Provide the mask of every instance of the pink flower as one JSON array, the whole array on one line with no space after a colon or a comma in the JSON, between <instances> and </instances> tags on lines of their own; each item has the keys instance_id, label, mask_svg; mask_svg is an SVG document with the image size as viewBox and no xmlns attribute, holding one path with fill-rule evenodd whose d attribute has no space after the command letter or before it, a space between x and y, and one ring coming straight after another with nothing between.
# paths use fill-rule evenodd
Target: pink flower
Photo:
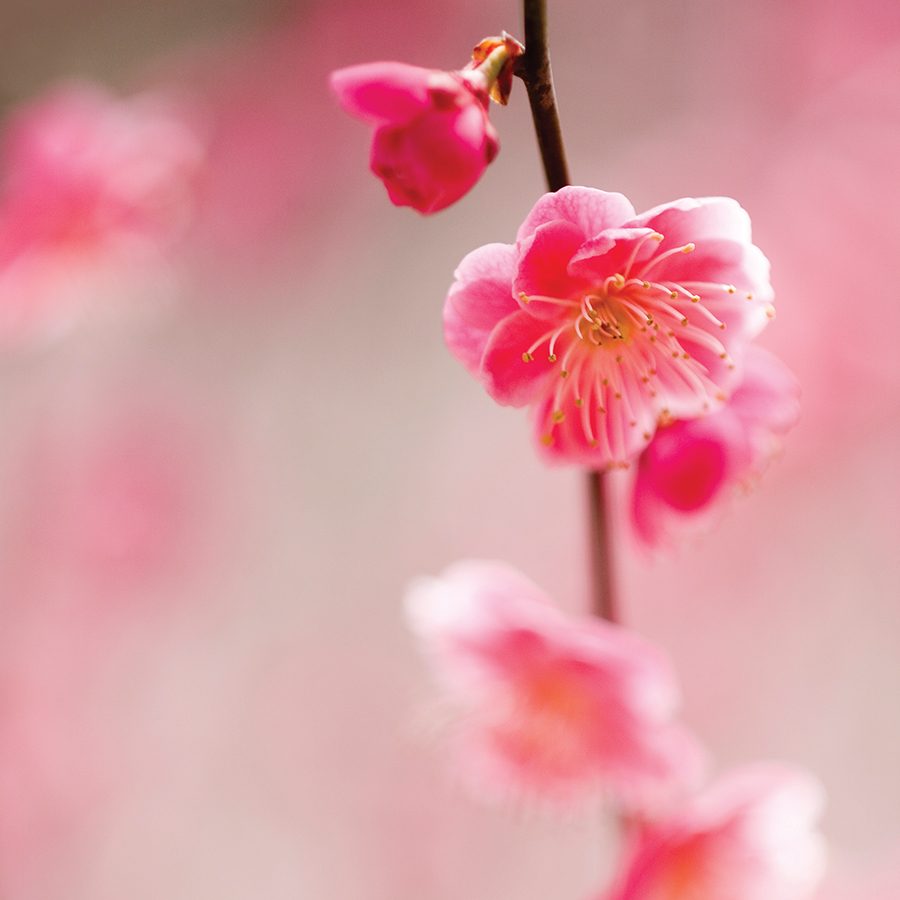
<instances>
[{"instance_id":1,"label":"pink flower","mask_svg":"<svg viewBox=\"0 0 900 900\"><path fill-rule=\"evenodd\" d=\"M640 829L613 889L603 900L800 900L810 896L824 870L824 844L814 827L823 803L823 792L818 782L806 773L773 764L759 764L732 772L683 807L679 814Z\"/></svg>"},{"instance_id":2,"label":"pink flower","mask_svg":"<svg viewBox=\"0 0 900 900\"><path fill-rule=\"evenodd\" d=\"M681 785L698 775L703 756L692 736L671 721L679 700L672 669L656 649L622 628L595 618L566 616L553 606L538 588L514 569L500 563L468 561L451 566L440 578L422 579L412 585L407 598L408 619L447 695L460 714L456 737L464 773L483 791L503 793L519 790L563 803L591 797L599 787L628 804L651 803L660 791Z\"/></svg>"},{"instance_id":3,"label":"pink flower","mask_svg":"<svg viewBox=\"0 0 900 900\"><path fill-rule=\"evenodd\" d=\"M651 440L660 419L697 417L724 401L747 342L764 327L772 298L767 260L751 242L750 219L736 202L726 198L682 199L637 215L625 196L582 187L570 187L542 196L519 229L515 245L490 244L471 252L459 266L445 306L445 336L450 349L501 405L532 406L537 439L550 459L595 467L624 465Z\"/></svg>"},{"instance_id":4,"label":"pink flower","mask_svg":"<svg viewBox=\"0 0 900 900\"><path fill-rule=\"evenodd\" d=\"M637 534L647 544L658 544L674 526L680 527L712 508L737 485L747 485L760 474L780 446L780 437L795 424L799 411L799 386L790 371L773 355L757 347L751 347L746 357L742 381L723 407L705 417L674 422L661 426L640 457L631 489L632 516Z\"/></svg>"},{"instance_id":5,"label":"pink flower","mask_svg":"<svg viewBox=\"0 0 900 900\"><path fill-rule=\"evenodd\" d=\"M354 66L336 71L331 75L331 86L346 111L376 126L371 151L371 169L384 182L391 200L396 206L410 206L424 214L435 213L457 201L473 187L497 153L499 146L497 135L488 118L489 80L478 70L447 72L422 68L395 62L380 62Z\"/></svg>"},{"instance_id":6,"label":"pink flower","mask_svg":"<svg viewBox=\"0 0 900 900\"><path fill-rule=\"evenodd\" d=\"M197 138L163 98L147 95L118 100L96 85L64 85L15 114L5 131L2 152L4 182L0 203L0 337L14 337L55 329L96 292L103 279L121 295L121 276L125 269L158 267L160 253L179 235L191 214L203 152Z\"/></svg>"}]
</instances>

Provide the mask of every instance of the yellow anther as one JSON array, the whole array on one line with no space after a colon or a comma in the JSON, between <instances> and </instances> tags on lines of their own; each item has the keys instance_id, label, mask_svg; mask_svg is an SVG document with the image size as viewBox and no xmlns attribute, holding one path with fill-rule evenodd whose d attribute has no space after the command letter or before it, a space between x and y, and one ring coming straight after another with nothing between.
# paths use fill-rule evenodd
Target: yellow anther
<instances>
[{"instance_id":1,"label":"yellow anther","mask_svg":"<svg viewBox=\"0 0 900 900\"><path fill-rule=\"evenodd\" d=\"M685 245L682 249L682 253L689 253L695 251L695 244L691 242Z\"/></svg>"},{"instance_id":2,"label":"yellow anther","mask_svg":"<svg viewBox=\"0 0 900 900\"><path fill-rule=\"evenodd\" d=\"M532 354L528 352L524 352L522 355L522 361L526 363L532 362L534 358Z\"/></svg>"},{"instance_id":3,"label":"yellow anther","mask_svg":"<svg viewBox=\"0 0 900 900\"><path fill-rule=\"evenodd\" d=\"M555 410L552 414L552 419L554 423L560 423L564 421L565 417L565 413L561 410Z\"/></svg>"}]
</instances>

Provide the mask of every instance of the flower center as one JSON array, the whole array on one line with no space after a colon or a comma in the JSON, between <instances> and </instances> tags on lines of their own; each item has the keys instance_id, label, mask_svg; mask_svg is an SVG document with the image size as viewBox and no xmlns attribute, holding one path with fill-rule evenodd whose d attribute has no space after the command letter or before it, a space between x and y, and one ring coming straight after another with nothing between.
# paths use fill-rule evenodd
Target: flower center
<instances>
[{"instance_id":1,"label":"flower center","mask_svg":"<svg viewBox=\"0 0 900 900\"><path fill-rule=\"evenodd\" d=\"M583 342L598 347L617 341L625 341L630 334L631 327L613 299L601 294L589 293L582 298L582 314L575 321L575 329L578 336ZM587 325L583 324L586 319Z\"/></svg>"}]
</instances>

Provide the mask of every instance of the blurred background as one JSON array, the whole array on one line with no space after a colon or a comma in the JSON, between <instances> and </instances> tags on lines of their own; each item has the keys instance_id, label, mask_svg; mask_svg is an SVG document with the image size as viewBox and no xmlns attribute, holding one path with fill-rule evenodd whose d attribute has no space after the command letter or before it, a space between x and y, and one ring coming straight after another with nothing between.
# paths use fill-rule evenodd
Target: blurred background
<instances>
[{"instance_id":1,"label":"blurred background","mask_svg":"<svg viewBox=\"0 0 900 900\"><path fill-rule=\"evenodd\" d=\"M492 110L502 153L470 196L432 219L392 207L367 169L369 132L337 111L325 84L331 68L380 58L455 69L483 35L522 31L517 3L227 0L0 0L0 102L5 124L0 266L0 892L1 900L468 900L585 898L598 889L615 853L615 831L602 813L569 819L528 809L488 808L458 789L435 733L432 688L401 619L405 583L462 557L503 558L520 567L572 611L587 607L583 476L536 460L525 415L496 407L442 346L441 307L457 261L482 242L508 241L544 187L523 90L516 84L509 108ZM718 767L772 756L811 768L829 788L830 897L896 897L900 819L900 665L900 217L900 6L890 0L550 2L553 62L574 180L627 194L639 210L685 195L735 195L753 215L755 240L772 259L778 316L763 338L801 379L804 416L757 490L732 505L709 532L656 559L634 546L623 519L616 536L626 621L666 647L681 674L687 721L710 746ZM96 165L130 173L121 190L142 196L139 221L73 235L47 160L75 167L68 143L104 104L115 106ZM165 176L129 163L156 140L166 153Z\"/></svg>"}]
</instances>

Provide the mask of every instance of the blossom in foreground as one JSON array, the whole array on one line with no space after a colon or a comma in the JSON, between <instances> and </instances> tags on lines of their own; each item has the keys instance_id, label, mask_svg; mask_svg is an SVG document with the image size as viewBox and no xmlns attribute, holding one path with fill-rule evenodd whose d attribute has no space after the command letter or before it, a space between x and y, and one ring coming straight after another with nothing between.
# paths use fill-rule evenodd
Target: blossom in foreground
<instances>
[{"instance_id":1,"label":"blossom in foreground","mask_svg":"<svg viewBox=\"0 0 900 900\"><path fill-rule=\"evenodd\" d=\"M818 782L805 772L775 764L759 764L732 771L687 804L673 817L640 828L613 889L602 897L606 900L801 900L810 896L824 872L824 843L815 826L823 804L823 792Z\"/></svg>"},{"instance_id":2,"label":"blossom in foreground","mask_svg":"<svg viewBox=\"0 0 900 900\"><path fill-rule=\"evenodd\" d=\"M516 244L488 244L468 254L459 265L445 307L445 336L450 349L501 405L532 406L537 440L549 458L599 468L625 465L650 442L660 421L701 416L726 400L747 344L773 313L768 261L752 242L749 215L729 198L681 199L638 215L624 195L573 186L541 197L519 229Z\"/></svg>"},{"instance_id":3,"label":"blossom in foreground","mask_svg":"<svg viewBox=\"0 0 900 900\"><path fill-rule=\"evenodd\" d=\"M713 508L737 486L746 486L759 476L780 446L780 438L795 424L799 411L799 387L793 375L781 361L761 348L752 346L746 355L742 380L725 405L705 417L675 421L660 427L639 458L631 488L631 511L636 533L648 545L659 544L673 530L681 530L686 521L694 521Z\"/></svg>"},{"instance_id":4,"label":"blossom in foreground","mask_svg":"<svg viewBox=\"0 0 900 900\"><path fill-rule=\"evenodd\" d=\"M379 62L354 66L336 71L331 75L331 86L346 111L375 126L370 161L372 171L384 182L391 200L396 206L409 206L424 214L436 213L457 201L473 187L498 152L499 142L487 112L491 90L509 55L502 43L499 50L499 69L492 60L477 68L451 72L427 69L396 62Z\"/></svg>"},{"instance_id":5,"label":"blossom in foreground","mask_svg":"<svg viewBox=\"0 0 900 900\"><path fill-rule=\"evenodd\" d=\"M103 279L122 293L121 274L131 268L154 269L162 252L180 233L191 215L203 153L198 138L164 99L150 94L121 99L94 85L76 84L63 86L15 113L4 133L2 151L2 193L0 197L0 338L19 338L59 329L97 289Z\"/></svg>"},{"instance_id":6,"label":"blossom in foreground","mask_svg":"<svg viewBox=\"0 0 900 900\"><path fill-rule=\"evenodd\" d=\"M564 803L587 799L599 791L609 792L626 805L650 804L699 775L703 757L697 742L673 720L679 697L673 672L657 649L626 630L594 617L569 617L554 607L540 589L511 567L495 562L463 561L447 569L440 577L421 579L411 586L406 602L410 624L458 716L457 746L464 775L480 791L503 795L518 792Z\"/></svg>"}]
</instances>

